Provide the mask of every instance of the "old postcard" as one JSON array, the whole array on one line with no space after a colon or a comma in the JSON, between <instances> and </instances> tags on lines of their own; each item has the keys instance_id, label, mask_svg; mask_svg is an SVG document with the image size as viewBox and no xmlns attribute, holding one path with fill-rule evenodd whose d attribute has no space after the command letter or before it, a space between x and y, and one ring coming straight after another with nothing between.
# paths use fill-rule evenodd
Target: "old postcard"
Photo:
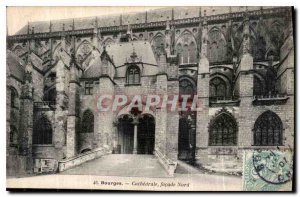
<instances>
[{"instance_id":1,"label":"old postcard","mask_svg":"<svg viewBox=\"0 0 300 197\"><path fill-rule=\"evenodd\" d=\"M6 186L8 190L20 188L35 189L127 190L140 191L294 191L294 171L295 95L293 7L249 7L245 6L229 7L193 7L7 7L6 97Z\"/></svg>"}]
</instances>

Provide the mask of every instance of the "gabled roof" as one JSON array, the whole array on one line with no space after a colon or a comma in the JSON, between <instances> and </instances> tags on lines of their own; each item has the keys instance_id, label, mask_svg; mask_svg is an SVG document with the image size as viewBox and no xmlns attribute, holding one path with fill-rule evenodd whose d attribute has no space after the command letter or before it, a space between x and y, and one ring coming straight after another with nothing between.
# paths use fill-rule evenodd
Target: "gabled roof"
<instances>
[{"instance_id":1,"label":"gabled roof","mask_svg":"<svg viewBox=\"0 0 300 197\"><path fill-rule=\"evenodd\" d=\"M21 63L21 60L14 54L10 51L7 51L6 59L7 63L7 66L9 70L10 75L13 76L21 81L24 81L25 79L25 70Z\"/></svg>"},{"instance_id":2,"label":"gabled roof","mask_svg":"<svg viewBox=\"0 0 300 197\"><path fill-rule=\"evenodd\" d=\"M137 58L141 59L141 62L154 65L157 65L157 63L153 52L150 43L147 41L135 41L131 42L127 42L109 45L105 48L108 54L113 61L115 66L118 67L124 65L130 58L130 57L134 51L135 52L137 56Z\"/></svg>"},{"instance_id":3,"label":"gabled roof","mask_svg":"<svg viewBox=\"0 0 300 197\"><path fill-rule=\"evenodd\" d=\"M108 60L113 62L113 64L116 68L121 67L120 70L121 69L125 68L121 66L123 66L126 63L132 62L131 57L132 59L133 53L136 58L137 62L141 62L144 64L150 64L156 66L157 66L157 63L152 50L150 43L146 41L135 41L131 42L127 42L109 45L106 48L100 55L96 57L91 61L89 66L87 67L82 76L82 78L93 78L100 77L101 75L101 71L102 63L101 59L106 55L108 55ZM119 70L119 74L123 72Z\"/></svg>"},{"instance_id":4,"label":"gabled roof","mask_svg":"<svg viewBox=\"0 0 300 197\"><path fill-rule=\"evenodd\" d=\"M87 67L82 76L82 78L93 78L100 77L101 75L101 68L102 64L100 56L96 57L95 58L89 67Z\"/></svg>"}]
</instances>

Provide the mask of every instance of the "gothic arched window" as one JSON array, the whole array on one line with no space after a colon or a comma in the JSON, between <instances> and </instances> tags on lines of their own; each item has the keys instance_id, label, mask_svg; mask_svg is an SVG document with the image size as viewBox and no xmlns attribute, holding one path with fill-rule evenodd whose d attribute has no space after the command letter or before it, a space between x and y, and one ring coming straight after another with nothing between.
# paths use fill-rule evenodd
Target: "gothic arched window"
<instances>
[{"instance_id":1,"label":"gothic arched window","mask_svg":"<svg viewBox=\"0 0 300 197\"><path fill-rule=\"evenodd\" d=\"M93 133L94 131L94 117L93 113L89 110L86 110L83 114L82 122L82 126L81 131L83 133Z\"/></svg>"},{"instance_id":2,"label":"gothic arched window","mask_svg":"<svg viewBox=\"0 0 300 197\"><path fill-rule=\"evenodd\" d=\"M165 47L166 43L165 36L159 33L160 34L158 34L153 38L152 43L152 48L154 52L156 59L159 59L161 54L162 55L165 54Z\"/></svg>"},{"instance_id":3,"label":"gothic arched window","mask_svg":"<svg viewBox=\"0 0 300 197\"><path fill-rule=\"evenodd\" d=\"M210 126L209 131L209 145L212 146L233 146L237 145L237 126L236 122L233 117L229 114L225 113L221 113L213 120Z\"/></svg>"},{"instance_id":4,"label":"gothic arched window","mask_svg":"<svg viewBox=\"0 0 300 197\"><path fill-rule=\"evenodd\" d=\"M217 77L213 78L210 82L210 97L213 99L225 99L227 96L227 89L225 81L221 78L220 77Z\"/></svg>"},{"instance_id":5,"label":"gothic arched window","mask_svg":"<svg viewBox=\"0 0 300 197\"><path fill-rule=\"evenodd\" d=\"M183 61L182 59L182 63L188 63L189 57L188 58L189 54L188 46L186 43L183 47L182 55Z\"/></svg>"},{"instance_id":6,"label":"gothic arched window","mask_svg":"<svg viewBox=\"0 0 300 197\"><path fill-rule=\"evenodd\" d=\"M179 86L179 91L180 95L194 95L195 93L195 87L196 89L195 85L192 80L186 79L182 79L181 81L180 79Z\"/></svg>"},{"instance_id":7,"label":"gothic arched window","mask_svg":"<svg viewBox=\"0 0 300 197\"><path fill-rule=\"evenodd\" d=\"M191 42L189 46L189 58L188 63L197 63L197 51L196 44L193 42Z\"/></svg>"},{"instance_id":8,"label":"gothic arched window","mask_svg":"<svg viewBox=\"0 0 300 197\"><path fill-rule=\"evenodd\" d=\"M182 64L183 62L183 57L182 52L183 54L183 48L181 44L179 44L181 43L177 44L175 49L177 54L178 54L179 58L179 63Z\"/></svg>"},{"instance_id":9,"label":"gothic arched window","mask_svg":"<svg viewBox=\"0 0 300 197\"><path fill-rule=\"evenodd\" d=\"M34 123L33 134L33 144L52 144L52 126L49 120L44 116L42 116L38 121Z\"/></svg>"},{"instance_id":10,"label":"gothic arched window","mask_svg":"<svg viewBox=\"0 0 300 197\"><path fill-rule=\"evenodd\" d=\"M227 51L226 48L226 41L221 31L216 28L214 28L209 32L208 45L208 58L210 62L221 62L225 60Z\"/></svg>"},{"instance_id":11,"label":"gothic arched window","mask_svg":"<svg viewBox=\"0 0 300 197\"><path fill-rule=\"evenodd\" d=\"M130 66L127 70L127 84L140 84L140 70L138 66L134 65Z\"/></svg>"},{"instance_id":12,"label":"gothic arched window","mask_svg":"<svg viewBox=\"0 0 300 197\"><path fill-rule=\"evenodd\" d=\"M196 41L194 37L191 32L187 31L186 31L181 34L176 42L176 48L175 46L176 53L179 57L179 63L182 64L186 64L197 63L197 55L198 51L197 50Z\"/></svg>"},{"instance_id":13,"label":"gothic arched window","mask_svg":"<svg viewBox=\"0 0 300 197\"><path fill-rule=\"evenodd\" d=\"M268 112L265 112L259 116L255 123L254 130L254 145L257 146L275 146L282 145L282 134L283 128L281 120L276 114L270 111L266 111Z\"/></svg>"}]
</instances>

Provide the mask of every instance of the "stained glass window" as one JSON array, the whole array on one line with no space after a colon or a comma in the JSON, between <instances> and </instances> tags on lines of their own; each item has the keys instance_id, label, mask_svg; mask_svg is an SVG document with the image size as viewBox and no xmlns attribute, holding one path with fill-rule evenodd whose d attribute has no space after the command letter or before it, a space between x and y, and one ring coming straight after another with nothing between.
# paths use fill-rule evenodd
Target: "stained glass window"
<instances>
[{"instance_id":1,"label":"stained glass window","mask_svg":"<svg viewBox=\"0 0 300 197\"><path fill-rule=\"evenodd\" d=\"M209 145L214 146L233 146L237 145L237 126L236 122L232 116L226 113L220 113L213 121L212 119L212 124L210 125L209 132Z\"/></svg>"},{"instance_id":2,"label":"stained glass window","mask_svg":"<svg viewBox=\"0 0 300 197\"><path fill-rule=\"evenodd\" d=\"M282 145L282 129L283 131L281 119L274 113L270 111L266 111L268 112L265 112L261 115L259 117L255 123L254 130L254 145L257 146L275 146Z\"/></svg>"},{"instance_id":3,"label":"stained glass window","mask_svg":"<svg viewBox=\"0 0 300 197\"><path fill-rule=\"evenodd\" d=\"M88 110L84 112L82 120L82 125L81 132L84 133L90 133L94 132L94 117L93 113L89 110Z\"/></svg>"},{"instance_id":4,"label":"stained glass window","mask_svg":"<svg viewBox=\"0 0 300 197\"><path fill-rule=\"evenodd\" d=\"M197 63L197 53L198 53L197 49L196 42L193 36L190 32L185 32L184 34L179 37L175 48L176 51L175 52L179 57L179 63L182 64L186 64Z\"/></svg>"}]
</instances>

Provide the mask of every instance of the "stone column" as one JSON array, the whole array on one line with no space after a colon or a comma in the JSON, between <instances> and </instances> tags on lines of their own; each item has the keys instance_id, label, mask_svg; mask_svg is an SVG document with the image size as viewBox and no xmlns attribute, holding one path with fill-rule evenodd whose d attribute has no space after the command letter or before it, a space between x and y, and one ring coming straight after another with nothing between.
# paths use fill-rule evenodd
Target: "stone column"
<instances>
[{"instance_id":1,"label":"stone column","mask_svg":"<svg viewBox=\"0 0 300 197\"><path fill-rule=\"evenodd\" d=\"M77 131L78 133L80 117L79 119L80 101L79 92L80 84L78 80L78 68L74 60L71 63L70 69L71 75L69 83L69 97L68 110L67 131L67 147L66 154L67 158L74 157L77 153L77 138L76 133Z\"/></svg>"},{"instance_id":2,"label":"stone column","mask_svg":"<svg viewBox=\"0 0 300 197\"><path fill-rule=\"evenodd\" d=\"M138 147L137 140L138 140L137 137L138 122L137 118L135 118L133 123L134 125L134 143L133 154L137 154L137 147L138 149L137 145Z\"/></svg>"},{"instance_id":3,"label":"stone column","mask_svg":"<svg viewBox=\"0 0 300 197\"><path fill-rule=\"evenodd\" d=\"M158 151L162 153L162 154L166 154L166 143L167 123L167 110L162 108L158 108L160 109L156 109L155 126L155 151ZM159 74L158 76L157 74L156 94L162 96L167 95L167 75L165 74Z\"/></svg>"},{"instance_id":4,"label":"stone column","mask_svg":"<svg viewBox=\"0 0 300 197\"><path fill-rule=\"evenodd\" d=\"M97 16L95 19L93 33L92 42L94 47L98 49L99 49L99 39L101 36L99 32L98 31L98 23Z\"/></svg>"},{"instance_id":5,"label":"stone column","mask_svg":"<svg viewBox=\"0 0 300 197\"><path fill-rule=\"evenodd\" d=\"M64 63L60 60L57 64L56 69L56 90L57 94L56 99L56 107L54 120L55 124L53 136L53 142L55 149L55 156L58 160L63 158L63 147L65 144L67 131L64 125L67 120L67 104L68 98L65 92L66 88L65 79L65 67Z\"/></svg>"},{"instance_id":6,"label":"stone column","mask_svg":"<svg viewBox=\"0 0 300 197\"><path fill-rule=\"evenodd\" d=\"M278 78L277 82L277 86L280 94L286 94L289 98L284 106L285 110L285 119L282 119L284 125L285 123L284 136L285 140L283 141L285 146L294 149L294 141L296 140L295 136L294 115L295 115L294 100L295 99L294 94L295 69L294 44L293 31L292 10L290 10L287 15L287 22L286 27L284 33L286 39L280 50L280 57L282 64L279 69L277 74Z\"/></svg>"},{"instance_id":7,"label":"stone column","mask_svg":"<svg viewBox=\"0 0 300 197\"><path fill-rule=\"evenodd\" d=\"M250 24L249 19L246 14L244 19L243 36L242 47L240 51L240 65L238 66L236 76L238 76L236 82L236 86L235 95L240 97L241 102L240 103L240 108L238 120L239 120L238 139L237 143L239 147L250 147L254 141L248 139L253 139L253 134L252 130L256 117L252 117L253 112L252 111L253 107L252 103L253 95L253 74L249 71L253 69L253 58L251 53L250 36Z\"/></svg>"},{"instance_id":8,"label":"stone column","mask_svg":"<svg viewBox=\"0 0 300 197\"><path fill-rule=\"evenodd\" d=\"M207 157L208 140L209 136L208 129L208 125L210 120L209 115L209 85L210 77L209 66L209 62L207 56L207 50L208 30L207 23L204 17L204 20L202 24L200 24L200 29L202 32L201 42L201 47L200 58L198 66L197 92L199 106L198 104L197 108L200 108L200 111L197 111L196 120L196 147L195 160L197 160L204 164Z\"/></svg>"},{"instance_id":9,"label":"stone column","mask_svg":"<svg viewBox=\"0 0 300 197\"><path fill-rule=\"evenodd\" d=\"M32 143L33 121L33 96L32 75L32 65L30 61L29 59L29 63L26 67L25 79L25 83L22 88L22 93L21 98L23 102L21 113L20 128L21 132L20 141L20 153L21 155L26 156L26 165L25 170L26 168L27 173L32 173L33 169L32 148Z\"/></svg>"},{"instance_id":10,"label":"stone column","mask_svg":"<svg viewBox=\"0 0 300 197\"><path fill-rule=\"evenodd\" d=\"M173 111L172 110L168 110L167 113L167 119L166 138L166 156L170 159L174 161L176 161L178 157L178 142L179 122L179 114L177 110ZM168 85L168 95L179 95L179 84L178 80L167 81Z\"/></svg>"},{"instance_id":11,"label":"stone column","mask_svg":"<svg viewBox=\"0 0 300 197\"><path fill-rule=\"evenodd\" d=\"M112 151L113 148L113 144L111 139L113 139L114 125L114 114L112 110L112 106L106 106L110 109L105 110L101 110L98 108L98 117L97 115L98 121L98 128L96 128L95 133L94 145L95 143L97 147L105 147ZM108 76L106 75L102 75L99 79L99 93L100 91L99 99L101 95L102 96L111 96L111 98L107 98L105 97L102 101L102 103L98 103L99 101L98 99L97 103L97 107L101 106L105 103L110 102L110 99L112 99L114 95L114 83L112 79Z\"/></svg>"}]
</instances>

